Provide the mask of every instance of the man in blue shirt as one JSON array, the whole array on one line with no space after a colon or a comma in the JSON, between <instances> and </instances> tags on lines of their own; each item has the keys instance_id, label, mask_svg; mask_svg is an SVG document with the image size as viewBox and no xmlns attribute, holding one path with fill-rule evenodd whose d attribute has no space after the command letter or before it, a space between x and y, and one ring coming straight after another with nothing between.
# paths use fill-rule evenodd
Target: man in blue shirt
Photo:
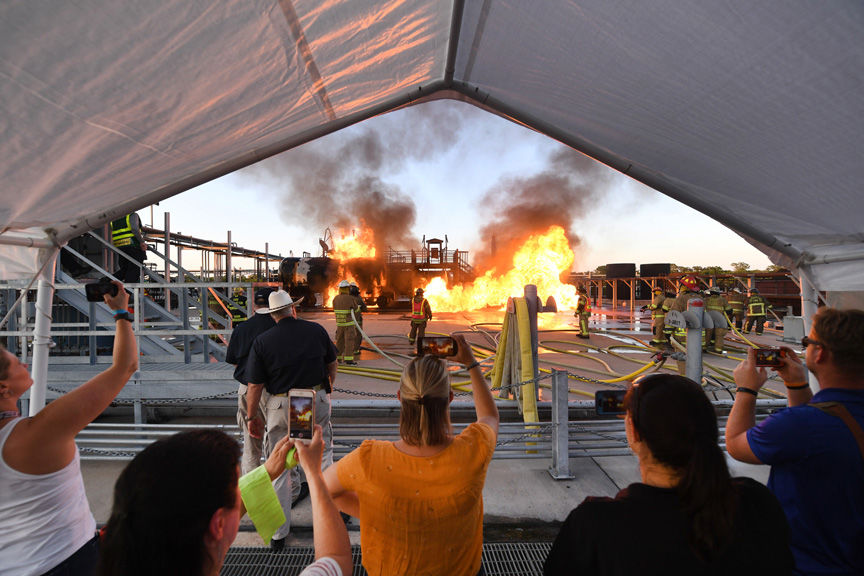
<instances>
[{"instance_id":1,"label":"man in blue shirt","mask_svg":"<svg viewBox=\"0 0 864 576\"><path fill-rule=\"evenodd\" d=\"M783 348L782 366L775 368L787 387L788 407L755 425L755 395L767 379L766 369L755 367L755 350L749 350L747 359L734 370L737 392L726 430L727 452L738 461L771 466L768 486L778 499L786 514L790 525L790 541L798 574L864 574L864 405L864 311L821 308L814 317L810 334L803 339L806 367L790 348ZM820 389L814 397L806 381L808 369L817 377Z\"/></svg>"}]
</instances>

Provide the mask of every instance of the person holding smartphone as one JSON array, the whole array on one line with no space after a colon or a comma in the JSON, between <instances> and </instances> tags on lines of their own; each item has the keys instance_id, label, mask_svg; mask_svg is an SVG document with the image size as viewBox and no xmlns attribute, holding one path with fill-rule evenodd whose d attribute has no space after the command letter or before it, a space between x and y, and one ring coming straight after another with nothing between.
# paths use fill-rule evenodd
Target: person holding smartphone
<instances>
[{"instance_id":1,"label":"person holding smartphone","mask_svg":"<svg viewBox=\"0 0 864 576\"><path fill-rule=\"evenodd\" d=\"M116 294L104 294L104 301L114 312L116 329L111 366L84 384L55 399L32 417L21 416L18 411L18 400L34 384L25 364L0 346L0 495L0 570L6 576L52 573L82 575L95 573L98 548L95 520L90 510L81 474L79 453L75 440L76 435L108 407L138 367L138 357L131 317L127 310L129 295L116 280Z\"/></svg>"},{"instance_id":2,"label":"person holding smartphone","mask_svg":"<svg viewBox=\"0 0 864 576\"><path fill-rule=\"evenodd\" d=\"M632 483L613 497L588 497L567 516L544 564L544 576L579 574L661 576L672 574L724 575L729 574L791 574L793 566L788 537L788 525L779 504L766 487L749 478L731 478L724 455L718 444L718 428L715 410L699 384L683 376L659 373L637 379L625 397L625 428L628 445L638 459L641 482Z\"/></svg>"},{"instance_id":3,"label":"person holding smartphone","mask_svg":"<svg viewBox=\"0 0 864 576\"><path fill-rule=\"evenodd\" d=\"M456 436L451 429L449 406L453 399L447 362L433 355L418 356L405 365L397 395L400 401L400 439L395 442L368 440L324 472L326 484L340 510L360 519L363 565L370 576L390 574L446 574L456 576L472 576L483 573L481 563L483 510L482 493L487 469L496 445L499 417L494 399L470 347L463 336L455 334L456 354L447 359L464 365L470 376L477 420Z\"/></svg>"}]
</instances>

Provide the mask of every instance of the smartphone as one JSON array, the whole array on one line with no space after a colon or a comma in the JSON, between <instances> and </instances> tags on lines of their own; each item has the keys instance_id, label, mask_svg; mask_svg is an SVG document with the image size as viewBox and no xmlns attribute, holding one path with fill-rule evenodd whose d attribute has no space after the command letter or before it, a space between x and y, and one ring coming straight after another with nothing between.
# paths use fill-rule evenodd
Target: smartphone
<instances>
[{"instance_id":1,"label":"smartphone","mask_svg":"<svg viewBox=\"0 0 864 576\"><path fill-rule=\"evenodd\" d=\"M443 357L452 356L456 354L458 350L458 345L454 338L447 336L423 336L418 342L418 356L431 355L439 357Z\"/></svg>"},{"instance_id":2,"label":"smartphone","mask_svg":"<svg viewBox=\"0 0 864 576\"><path fill-rule=\"evenodd\" d=\"M779 348L775 347L770 347L766 348L756 348L756 367L779 367L783 365L782 359L784 355L783 351Z\"/></svg>"},{"instance_id":3,"label":"smartphone","mask_svg":"<svg viewBox=\"0 0 864 576\"><path fill-rule=\"evenodd\" d=\"M627 390L600 390L595 392L595 411L597 415L620 415L626 413L624 402Z\"/></svg>"},{"instance_id":4,"label":"smartphone","mask_svg":"<svg viewBox=\"0 0 864 576\"><path fill-rule=\"evenodd\" d=\"M85 284L85 291L87 302L102 302L104 294L109 294L112 296L116 296L118 289L117 285L113 284L111 280L107 277L101 277L98 281Z\"/></svg>"},{"instance_id":5,"label":"smartphone","mask_svg":"<svg viewBox=\"0 0 864 576\"><path fill-rule=\"evenodd\" d=\"M310 389L293 389L289 391L289 437L294 439L311 440L313 433L315 419L314 414L315 391Z\"/></svg>"}]
</instances>

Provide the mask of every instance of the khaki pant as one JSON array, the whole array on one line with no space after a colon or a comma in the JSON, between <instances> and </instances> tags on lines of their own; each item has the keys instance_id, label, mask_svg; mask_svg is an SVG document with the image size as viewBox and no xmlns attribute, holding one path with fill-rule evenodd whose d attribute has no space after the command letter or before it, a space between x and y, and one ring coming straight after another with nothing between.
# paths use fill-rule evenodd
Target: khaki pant
<instances>
[{"instance_id":1,"label":"khaki pant","mask_svg":"<svg viewBox=\"0 0 864 576\"><path fill-rule=\"evenodd\" d=\"M353 324L349 326L337 326L336 333L336 345L338 352L337 360L342 361L353 361L356 341L358 332Z\"/></svg>"},{"instance_id":2,"label":"khaki pant","mask_svg":"<svg viewBox=\"0 0 864 576\"><path fill-rule=\"evenodd\" d=\"M240 384L238 388L238 404L237 421L243 436L243 449L241 463L241 470L243 475L260 466L263 447L263 439L255 438L249 434L247 422L245 420L248 414L247 401L246 402L247 388L246 384ZM263 389L259 407L259 414L264 415L266 403L270 395Z\"/></svg>"}]
</instances>

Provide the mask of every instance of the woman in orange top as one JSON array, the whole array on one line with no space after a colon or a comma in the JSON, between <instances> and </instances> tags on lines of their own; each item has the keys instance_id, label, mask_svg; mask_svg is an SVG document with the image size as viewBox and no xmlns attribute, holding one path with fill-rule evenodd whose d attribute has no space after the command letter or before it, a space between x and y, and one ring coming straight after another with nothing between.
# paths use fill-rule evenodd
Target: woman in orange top
<instances>
[{"instance_id":1,"label":"woman in orange top","mask_svg":"<svg viewBox=\"0 0 864 576\"><path fill-rule=\"evenodd\" d=\"M398 394L401 403L400 422L400 440L393 442L369 440L325 471L325 480L338 508L360 519L362 562L370 576L398 574L472 576L483 573L481 566L483 509L482 494L487 468L495 448L499 419L496 405L471 349L463 336L457 334L458 351L450 360L463 364L470 375L477 419L458 435L453 435L448 407L453 399L446 362L431 355L414 358L404 369Z\"/></svg>"}]
</instances>

